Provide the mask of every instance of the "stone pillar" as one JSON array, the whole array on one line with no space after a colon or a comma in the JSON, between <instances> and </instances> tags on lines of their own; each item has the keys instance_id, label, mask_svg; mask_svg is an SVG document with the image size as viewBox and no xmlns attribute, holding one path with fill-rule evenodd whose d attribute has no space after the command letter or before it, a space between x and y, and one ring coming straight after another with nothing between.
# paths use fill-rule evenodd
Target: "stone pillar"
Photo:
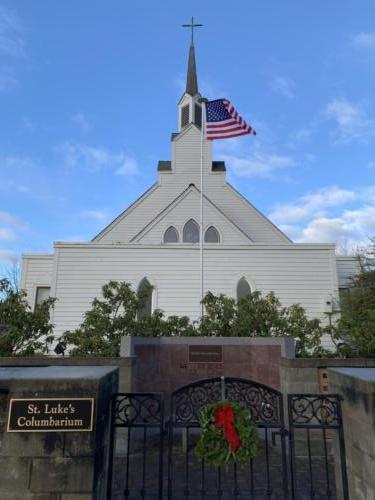
<instances>
[{"instance_id":1,"label":"stone pillar","mask_svg":"<svg viewBox=\"0 0 375 500\"><path fill-rule=\"evenodd\" d=\"M108 461L110 421L110 406L112 394L118 390L118 368L105 366L97 367L71 366L73 367L34 367L0 368L0 411L3 410L0 416L0 468L1 472L0 489L0 500L101 500L106 498L106 488ZM33 404L43 406L37 401L49 398L65 400L72 398L94 398L93 426L92 431L75 430L67 429L63 432L55 427L50 430L19 432L8 432L7 424L11 399L20 399L35 400Z\"/></svg>"},{"instance_id":2,"label":"stone pillar","mask_svg":"<svg viewBox=\"0 0 375 500\"><path fill-rule=\"evenodd\" d=\"M337 368L329 370L330 390L343 396L342 409L346 453L347 471L349 487L349 498L354 500L375 500L375 368ZM337 476L340 476L339 464L336 463ZM338 491L338 499L342 498L342 491ZM340 490L340 481L336 481Z\"/></svg>"}]
</instances>

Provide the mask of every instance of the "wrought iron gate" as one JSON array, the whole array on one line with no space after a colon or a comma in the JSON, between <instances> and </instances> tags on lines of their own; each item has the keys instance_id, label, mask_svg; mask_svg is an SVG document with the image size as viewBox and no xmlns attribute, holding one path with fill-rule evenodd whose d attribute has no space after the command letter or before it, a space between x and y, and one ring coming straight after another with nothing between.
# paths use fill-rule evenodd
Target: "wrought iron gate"
<instances>
[{"instance_id":1,"label":"wrought iron gate","mask_svg":"<svg viewBox=\"0 0 375 500\"><path fill-rule=\"evenodd\" d=\"M128 393L115 395L112 407L111 455L109 466L108 499L184 500L193 499L214 500L241 499L264 500L336 499L336 487L340 491L344 500L348 500L344 441L343 436L340 397L336 395L293 394L288 396L288 411L289 431L285 428L283 398L281 393L269 387L250 380L225 377L225 399L247 405L259 430L261 444L258 455L247 466L235 465L219 468L211 467L199 460L194 451L195 444L199 435L199 412L205 405L222 400L222 378L216 378L198 381L180 388L172 394L168 411L168 417L165 421L163 401L161 394ZM333 455L341 458L340 467L334 464Z\"/></svg>"},{"instance_id":2,"label":"wrought iron gate","mask_svg":"<svg viewBox=\"0 0 375 500\"><path fill-rule=\"evenodd\" d=\"M161 500L163 496L164 414L164 407L161 394L149 393L120 393L114 395L112 403L112 422L110 438L110 452L108 468L107 499L117 498L155 499ZM119 454L119 459L115 461L116 447ZM123 479L118 486L116 483L116 478Z\"/></svg>"},{"instance_id":3,"label":"wrought iron gate","mask_svg":"<svg viewBox=\"0 0 375 500\"><path fill-rule=\"evenodd\" d=\"M199 411L207 404L222 400L221 388L222 380L218 378L200 381L181 388L172 394L171 411L169 422L168 469L168 500L220 498L229 497L234 499L255 498L256 493L262 499L270 499L274 488L282 492L282 498L287 499L287 467L282 393L252 381L227 377L225 381L225 399L245 404L250 410L253 420L259 429L264 442L257 457L245 467L240 466L212 468L197 459L194 453L194 442L199 431ZM185 437L184 456L180 456L178 443L176 444L176 434ZM272 453L271 445L276 439L278 435L280 442L279 449L280 453Z\"/></svg>"},{"instance_id":4,"label":"wrought iron gate","mask_svg":"<svg viewBox=\"0 0 375 500\"><path fill-rule=\"evenodd\" d=\"M296 500L300 498L323 499L335 499L339 490L343 500L349 500L346 466L345 445L341 409L341 396L324 394L290 394L288 398L288 416L289 422L291 495L292 500ZM333 457L337 458L334 464ZM299 479L303 477L303 482Z\"/></svg>"}]
</instances>

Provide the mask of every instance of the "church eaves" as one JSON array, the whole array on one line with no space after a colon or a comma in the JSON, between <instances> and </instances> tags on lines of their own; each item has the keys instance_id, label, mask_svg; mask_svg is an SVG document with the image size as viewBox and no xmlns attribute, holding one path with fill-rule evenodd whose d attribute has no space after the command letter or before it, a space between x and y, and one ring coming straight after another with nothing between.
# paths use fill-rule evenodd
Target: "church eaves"
<instances>
[{"instance_id":1,"label":"church eaves","mask_svg":"<svg viewBox=\"0 0 375 500\"><path fill-rule=\"evenodd\" d=\"M192 96L198 95L198 87L197 76L195 56L195 52L194 45L191 43L189 51L188 68L186 86L186 93Z\"/></svg>"},{"instance_id":2,"label":"church eaves","mask_svg":"<svg viewBox=\"0 0 375 500\"><path fill-rule=\"evenodd\" d=\"M157 170L159 172L171 172L172 170L172 162L169 160L159 160ZM225 172L226 170L225 162L223 161L212 161L211 171L214 172Z\"/></svg>"}]
</instances>

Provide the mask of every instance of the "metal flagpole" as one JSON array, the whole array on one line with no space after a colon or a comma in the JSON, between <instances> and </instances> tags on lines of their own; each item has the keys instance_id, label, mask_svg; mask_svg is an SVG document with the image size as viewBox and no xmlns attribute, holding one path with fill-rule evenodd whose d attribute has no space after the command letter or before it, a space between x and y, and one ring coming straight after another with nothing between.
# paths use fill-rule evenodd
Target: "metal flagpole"
<instances>
[{"instance_id":1,"label":"metal flagpole","mask_svg":"<svg viewBox=\"0 0 375 500\"><path fill-rule=\"evenodd\" d=\"M206 114L205 103L208 99L202 98L200 99L202 112L201 137L201 148L200 163L201 161L200 170L200 273L201 295L201 316L203 316L204 311L204 307L202 302L204 297L204 235L203 228L204 220L203 205L204 197L203 199L204 183L203 167L204 151L205 127Z\"/></svg>"}]
</instances>

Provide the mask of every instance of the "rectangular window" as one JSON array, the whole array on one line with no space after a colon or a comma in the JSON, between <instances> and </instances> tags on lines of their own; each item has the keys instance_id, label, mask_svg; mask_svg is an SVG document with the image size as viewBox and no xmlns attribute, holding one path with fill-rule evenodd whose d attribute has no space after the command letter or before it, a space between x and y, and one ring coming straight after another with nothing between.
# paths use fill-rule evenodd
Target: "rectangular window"
<instances>
[{"instance_id":1,"label":"rectangular window","mask_svg":"<svg viewBox=\"0 0 375 500\"><path fill-rule=\"evenodd\" d=\"M195 124L200 128L202 124L202 109L200 105L196 104L195 105Z\"/></svg>"},{"instance_id":2,"label":"rectangular window","mask_svg":"<svg viewBox=\"0 0 375 500\"><path fill-rule=\"evenodd\" d=\"M182 107L181 112L181 128L182 128L189 124L189 105L186 105Z\"/></svg>"},{"instance_id":3,"label":"rectangular window","mask_svg":"<svg viewBox=\"0 0 375 500\"><path fill-rule=\"evenodd\" d=\"M50 296L50 287L42 287L42 286L36 288L35 303L35 305L39 305L40 304L45 300L47 300Z\"/></svg>"}]
</instances>

